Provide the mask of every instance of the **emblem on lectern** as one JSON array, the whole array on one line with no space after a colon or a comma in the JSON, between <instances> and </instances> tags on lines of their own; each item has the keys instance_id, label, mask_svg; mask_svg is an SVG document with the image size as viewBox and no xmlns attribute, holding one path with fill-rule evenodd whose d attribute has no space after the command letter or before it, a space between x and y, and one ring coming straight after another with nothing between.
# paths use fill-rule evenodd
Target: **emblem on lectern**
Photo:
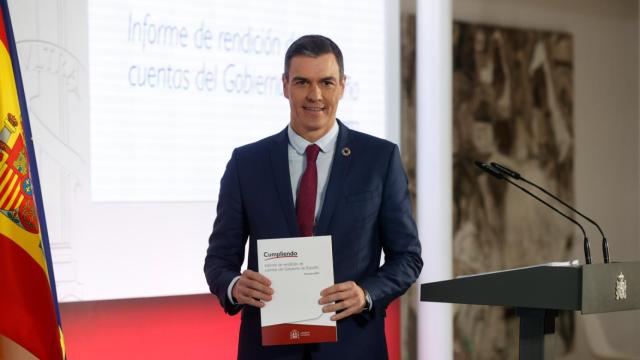
<instances>
[{"instance_id":1,"label":"emblem on lectern","mask_svg":"<svg viewBox=\"0 0 640 360\"><path fill-rule=\"evenodd\" d=\"M627 284L624 276L622 272L618 275L616 283L616 292L615 299L618 300L626 300L627 296L626 290L627 288Z\"/></svg>"}]
</instances>

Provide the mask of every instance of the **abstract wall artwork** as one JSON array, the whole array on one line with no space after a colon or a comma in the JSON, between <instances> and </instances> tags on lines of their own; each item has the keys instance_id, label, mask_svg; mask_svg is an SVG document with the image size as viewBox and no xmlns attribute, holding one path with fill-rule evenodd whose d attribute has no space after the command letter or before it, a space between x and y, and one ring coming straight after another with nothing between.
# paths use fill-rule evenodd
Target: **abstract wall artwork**
<instances>
[{"instance_id":1,"label":"abstract wall artwork","mask_svg":"<svg viewBox=\"0 0 640 360\"><path fill-rule=\"evenodd\" d=\"M473 274L570 259L576 236L573 225L506 182L497 180L483 173L474 165L474 161L501 163L519 172L569 203L574 201L573 52L573 39L568 33L508 28L455 21L453 28L453 227L454 276ZM454 311L455 359L517 359L518 322L514 312L504 308L472 305L456 305ZM570 351L574 332L574 318L572 313L561 313L558 320L556 347L560 353Z\"/></svg>"}]
</instances>

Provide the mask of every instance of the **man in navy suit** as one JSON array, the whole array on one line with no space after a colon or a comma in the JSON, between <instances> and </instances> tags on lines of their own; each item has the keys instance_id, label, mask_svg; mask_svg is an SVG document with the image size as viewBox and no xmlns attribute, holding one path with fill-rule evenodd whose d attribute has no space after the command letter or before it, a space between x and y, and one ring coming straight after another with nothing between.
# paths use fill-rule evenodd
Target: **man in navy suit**
<instances>
[{"instance_id":1,"label":"man in navy suit","mask_svg":"<svg viewBox=\"0 0 640 360\"><path fill-rule=\"evenodd\" d=\"M385 310L388 304L406 291L417 278L422 268L421 248L412 214L406 177L396 144L349 129L336 118L338 104L344 92L346 79L341 51L333 41L320 35L306 35L297 40L286 50L282 89L290 105L290 122L284 131L254 143L235 149L222 178L216 217L206 256L204 270L211 292L218 297L226 312L232 315L242 310L238 359L387 359L384 325ZM331 234L335 284L317 295L325 313L336 313L330 318L337 322L338 342L300 345L261 346L260 308L275 295L269 279L257 272L257 239ZM247 239L249 243L248 269L240 273ZM385 253L384 264L380 266L381 251Z\"/></svg>"}]
</instances>

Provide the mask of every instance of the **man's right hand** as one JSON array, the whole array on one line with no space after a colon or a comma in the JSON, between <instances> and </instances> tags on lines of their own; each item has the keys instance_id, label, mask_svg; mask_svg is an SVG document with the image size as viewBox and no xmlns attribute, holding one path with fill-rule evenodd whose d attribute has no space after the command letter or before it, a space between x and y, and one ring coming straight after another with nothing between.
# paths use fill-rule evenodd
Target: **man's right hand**
<instances>
[{"instance_id":1,"label":"man's right hand","mask_svg":"<svg viewBox=\"0 0 640 360\"><path fill-rule=\"evenodd\" d=\"M238 280L234 285L232 289L232 295L238 304L245 304L260 308L264 307L266 301L271 301L274 290L270 287L271 283L269 279L257 272L248 269L243 272Z\"/></svg>"}]
</instances>

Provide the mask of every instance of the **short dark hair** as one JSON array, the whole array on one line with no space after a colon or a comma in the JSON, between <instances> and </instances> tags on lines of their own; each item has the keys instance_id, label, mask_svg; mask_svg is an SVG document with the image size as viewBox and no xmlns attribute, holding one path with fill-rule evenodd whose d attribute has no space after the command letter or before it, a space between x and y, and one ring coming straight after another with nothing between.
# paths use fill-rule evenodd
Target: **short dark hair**
<instances>
[{"instance_id":1,"label":"short dark hair","mask_svg":"<svg viewBox=\"0 0 640 360\"><path fill-rule=\"evenodd\" d=\"M292 58L296 56L307 56L316 58L325 54L331 53L335 56L339 69L341 78L344 76L344 66L342 53L337 44L327 37L320 35L304 35L293 42L289 47L285 55L284 68L284 76L288 76L289 69Z\"/></svg>"}]
</instances>

